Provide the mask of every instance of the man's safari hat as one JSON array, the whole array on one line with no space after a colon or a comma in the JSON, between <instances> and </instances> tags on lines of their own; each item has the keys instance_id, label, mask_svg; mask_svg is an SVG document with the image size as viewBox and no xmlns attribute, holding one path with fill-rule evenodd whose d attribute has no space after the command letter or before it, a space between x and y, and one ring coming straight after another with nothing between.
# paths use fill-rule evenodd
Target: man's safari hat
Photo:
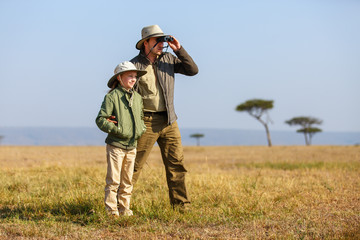
<instances>
[{"instance_id":1,"label":"man's safari hat","mask_svg":"<svg viewBox=\"0 0 360 240\"><path fill-rule=\"evenodd\" d=\"M149 25L151 26L144 27L142 30L141 35L142 39L136 43L136 49L140 50L144 42L145 41L150 38L153 37L158 37L165 36L165 35L161 29L158 25Z\"/></svg>"},{"instance_id":2,"label":"man's safari hat","mask_svg":"<svg viewBox=\"0 0 360 240\"><path fill-rule=\"evenodd\" d=\"M140 77L146 74L147 72L142 70L138 70L133 63L132 63L128 61L125 61L117 65L114 71L114 74L110 79L107 84L107 85L110 89L114 83L115 82L118 75L125 72L132 71L136 71L137 73L137 77Z\"/></svg>"}]
</instances>

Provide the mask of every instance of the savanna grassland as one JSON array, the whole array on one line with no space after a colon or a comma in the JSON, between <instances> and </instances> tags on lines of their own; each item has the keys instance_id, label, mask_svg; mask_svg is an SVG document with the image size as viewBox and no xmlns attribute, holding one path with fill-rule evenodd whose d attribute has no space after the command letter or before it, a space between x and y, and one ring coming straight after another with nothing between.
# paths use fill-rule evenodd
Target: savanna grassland
<instances>
[{"instance_id":1,"label":"savanna grassland","mask_svg":"<svg viewBox=\"0 0 360 240\"><path fill-rule=\"evenodd\" d=\"M40 147L0 146L0 239L207 239L360 239L360 146L276 146L271 148L262 146L200 147L184 147L185 161L188 172L186 182L192 203L189 211L183 214L170 208L164 170L160 157L159 149L155 147L134 189L132 200L133 217L110 218L106 216L103 203L106 166L105 155L105 147Z\"/></svg>"}]
</instances>

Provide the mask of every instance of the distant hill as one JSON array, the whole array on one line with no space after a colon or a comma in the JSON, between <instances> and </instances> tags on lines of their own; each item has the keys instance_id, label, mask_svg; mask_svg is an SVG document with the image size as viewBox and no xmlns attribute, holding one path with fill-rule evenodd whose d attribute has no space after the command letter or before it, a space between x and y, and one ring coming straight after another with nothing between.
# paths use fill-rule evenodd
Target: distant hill
<instances>
[{"instance_id":1,"label":"distant hill","mask_svg":"<svg viewBox=\"0 0 360 240\"><path fill-rule=\"evenodd\" d=\"M0 136L4 137L0 143L2 145L62 145L66 146L77 145L104 145L105 134L95 127L31 127L0 127ZM245 145L267 145L265 131L255 130L223 129L187 129L181 129L183 145L196 145L196 139L190 137L191 134L198 133L204 134L204 137L200 139L200 145L208 146ZM314 135L312 143L314 145L360 145L360 132L323 132ZM304 145L305 143L303 134L296 133L295 131L271 131L273 145Z\"/></svg>"}]
</instances>

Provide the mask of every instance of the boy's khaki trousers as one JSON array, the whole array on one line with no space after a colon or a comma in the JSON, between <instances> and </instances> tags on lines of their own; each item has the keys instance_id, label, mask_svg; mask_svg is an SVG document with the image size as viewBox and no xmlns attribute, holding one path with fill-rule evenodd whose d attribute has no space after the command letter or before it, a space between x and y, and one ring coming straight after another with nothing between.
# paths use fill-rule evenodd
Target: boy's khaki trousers
<instances>
[{"instance_id":1,"label":"boy's khaki trousers","mask_svg":"<svg viewBox=\"0 0 360 240\"><path fill-rule=\"evenodd\" d=\"M107 144L106 148L107 156L107 170L105 192L105 207L109 214L118 215L125 212L130 210L130 200L132 192L133 187L132 182L132 178L134 169L134 165L136 154L136 149L126 150Z\"/></svg>"}]
</instances>

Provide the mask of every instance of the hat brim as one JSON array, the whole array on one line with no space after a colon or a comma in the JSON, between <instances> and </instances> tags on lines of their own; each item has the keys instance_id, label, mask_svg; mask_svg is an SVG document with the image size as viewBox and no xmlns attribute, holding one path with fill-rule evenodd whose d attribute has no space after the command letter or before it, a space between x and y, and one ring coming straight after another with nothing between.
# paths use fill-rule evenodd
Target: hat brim
<instances>
[{"instance_id":1,"label":"hat brim","mask_svg":"<svg viewBox=\"0 0 360 240\"><path fill-rule=\"evenodd\" d=\"M159 37L166 36L165 34L161 33L155 33L157 34L150 35L145 38L144 38L140 40L136 43L136 49L140 50L145 40L146 41L148 39L152 38L153 37Z\"/></svg>"},{"instance_id":2,"label":"hat brim","mask_svg":"<svg viewBox=\"0 0 360 240\"><path fill-rule=\"evenodd\" d=\"M137 73L137 78L138 78L146 74L147 72L148 71L138 70L128 70L121 72L114 75L110 78L107 84L108 87L111 88L112 88L112 87L114 83L117 79L117 76L125 72L134 71L138 72Z\"/></svg>"}]
</instances>

